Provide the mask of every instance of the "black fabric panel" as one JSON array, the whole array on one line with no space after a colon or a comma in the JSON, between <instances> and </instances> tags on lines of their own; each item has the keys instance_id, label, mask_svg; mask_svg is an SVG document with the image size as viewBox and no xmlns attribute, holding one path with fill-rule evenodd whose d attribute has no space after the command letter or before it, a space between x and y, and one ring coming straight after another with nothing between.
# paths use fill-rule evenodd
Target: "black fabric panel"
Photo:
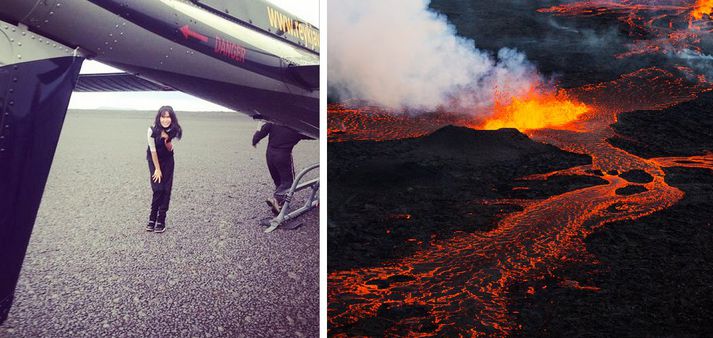
<instances>
[{"instance_id":1,"label":"black fabric panel","mask_svg":"<svg viewBox=\"0 0 713 338\"><path fill-rule=\"evenodd\" d=\"M0 323L4 322L7 317L18 278L58 141L72 90L84 58L62 57L0 67L0 160Z\"/></svg>"}]
</instances>

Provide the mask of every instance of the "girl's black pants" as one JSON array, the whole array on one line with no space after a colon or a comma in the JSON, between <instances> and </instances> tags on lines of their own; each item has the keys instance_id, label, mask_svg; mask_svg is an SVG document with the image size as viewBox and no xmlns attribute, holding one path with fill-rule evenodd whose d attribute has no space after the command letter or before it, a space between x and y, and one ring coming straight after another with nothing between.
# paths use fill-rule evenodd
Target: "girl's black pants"
<instances>
[{"instance_id":1,"label":"girl's black pants","mask_svg":"<svg viewBox=\"0 0 713 338\"><path fill-rule=\"evenodd\" d=\"M148 160L149 170L150 173L149 178L153 194L151 205L151 211L150 220L154 220L158 223L165 224L166 213L169 208L170 199L172 187L174 167L174 160L173 156L168 156L167 158L159 159L159 163L162 174L161 182L154 182L151 176L152 176L155 170L155 167L151 159Z\"/></svg>"}]
</instances>

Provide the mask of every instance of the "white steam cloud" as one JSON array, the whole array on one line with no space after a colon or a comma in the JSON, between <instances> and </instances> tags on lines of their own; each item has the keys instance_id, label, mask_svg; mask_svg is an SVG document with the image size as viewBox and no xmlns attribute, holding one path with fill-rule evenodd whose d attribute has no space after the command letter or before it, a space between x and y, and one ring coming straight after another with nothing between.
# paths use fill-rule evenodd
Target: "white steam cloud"
<instances>
[{"instance_id":1,"label":"white steam cloud","mask_svg":"<svg viewBox=\"0 0 713 338\"><path fill-rule=\"evenodd\" d=\"M688 66L695 69L704 74L709 82L713 77L713 55L705 54L701 52L688 49L684 49L676 53L675 56L685 61Z\"/></svg>"},{"instance_id":2,"label":"white steam cloud","mask_svg":"<svg viewBox=\"0 0 713 338\"><path fill-rule=\"evenodd\" d=\"M329 87L342 99L356 98L371 101L390 108L423 111L443 110L476 113L489 111L497 95L505 99L523 94L543 82L536 69L523 54L513 49L503 48L495 56L477 49L473 40L457 36L454 27L448 23L445 17L428 9L429 0L340 0L330 2L328 9L328 77Z\"/></svg>"}]
</instances>

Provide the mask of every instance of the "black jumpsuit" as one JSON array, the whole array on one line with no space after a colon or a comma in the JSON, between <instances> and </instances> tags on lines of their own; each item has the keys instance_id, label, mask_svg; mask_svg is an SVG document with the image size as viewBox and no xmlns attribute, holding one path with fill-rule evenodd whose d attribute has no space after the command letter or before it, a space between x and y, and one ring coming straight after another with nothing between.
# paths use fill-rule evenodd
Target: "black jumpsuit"
<instances>
[{"instance_id":1,"label":"black jumpsuit","mask_svg":"<svg viewBox=\"0 0 713 338\"><path fill-rule=\"evenodd\" d=\"M271 123L265 123L253 136L252 143L254 147L260 140L269 134L268 145L266 155L268 168L275 185L275 189L274 196L279 204L283 203L288 192L294 181L294 167L292 157L292 148L302 139L308 138L303 136L291 128Z\"/></svg>"},{"instance_id":2,"label":"black jumpsuit","mask_svg":"<svg viewBox=\"0 0 713 338\"><path fill-rule=\"evenodd\" d=\"M174 165L174 155L171 142L176 133L175 130L159 128L152 128L151 137L154 141L160 169L162 173L162 177L160 182L154 182L151 177L156 169L152 160L151 153L151 149L147 147L147 157L150 175L149 176L151 186L153 193L150 220L156 220L156 223L165 224L166 213L169 207L173 179ZM163 129L169 136L168 140L161 138L161 132Z\"/></svg>"}]
</instances>

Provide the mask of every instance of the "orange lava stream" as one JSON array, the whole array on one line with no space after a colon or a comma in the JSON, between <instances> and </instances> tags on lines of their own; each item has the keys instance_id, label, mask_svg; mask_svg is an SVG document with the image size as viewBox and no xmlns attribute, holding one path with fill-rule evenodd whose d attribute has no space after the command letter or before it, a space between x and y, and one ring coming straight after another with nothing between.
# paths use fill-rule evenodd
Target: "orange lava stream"
<instances>
[{"instance_id":1,"label":"orange lava stream","mask_svg":"<svg viewBox=\"0 0 713 338\"><path fill-rule=\"evenodd\" d=\"M512 283L544 278L555 265L573 259L582 259L583 241L592 230L605 222L637 218L667 207L683 197L683 193L677 189L666 186L658 176L649 186L649 191L636 197L623 197L614 194L614 190L626 186L626 181L615 176L605 176L610 184L570 192L530 205L523 211L504 218L495 231L458 237L441 243L435 243L431 248L404 259L379 267L336 272L329 275L329 301L343 303L350 299L359 299L340 311L330 308L330 324L338 326L353 323L362 318L374 316L383 304L402 306L414 304L426 305L437 328L433 334L448 334L445 328L466 327L460 333L505 335L516 329L516 323L510 320L508 310L508 290ZM382 289L367 283L374 280L386 280L395 276L409 276L409 281L393 283ZM394 323L394 327L405 326L409 334L418 333L420 327L404 322ZM612 214L607 208L617 203L617 214Z\"/></svg>"},{"instance_id":2,"label":"orange lava stream","mask_svg":"<svg viewBox=\"0 0 713 338\"><path fill-rule=\"evenodd\" d=\"M369 318L377 317L380 311L412 306L426 309L427 314L390 322L386 335L432 336L444 335L505 336L518 329L509 312L511 286L552 277L552 271L566 263L579 262L596 263L596 258L587 253L584 239L603 224L620 220L633 220L672 206L685 196L682 191L665 183L662 166L685 166L713 169L713 154L702 156L644 159L612 146L605 140L615 134L610 127L619 112L640 109L661 109L693 98L702 91L711 89L707 83L689 84L667 71L652 67L624 75L616 80L570 90L567 94L586 102L592 109L581 115L573 130L534 129L528 132L533 139L553 144L563 149L591 155L593 164L564 170L556 173L583 174L592 169L623 172L640 168L654 177L652 182L645 184L646 192L627 196L617 195L614 191L631 184L618 176L607 174L603 177L609 184L584 188L548 198L519 203L525 210L507 215L490 232L467 234L437 242L409 257L385 262L381 266L333 272L328 275L328 293L330 334L343 335L339 330ZM595 285L583 285L580 281L560 280L559 286L595 293L600 289ZM529 286L527 294L534 295L538 290ZM527 178L542 179L554 173Z\"/></svg>"}]
</instances>

